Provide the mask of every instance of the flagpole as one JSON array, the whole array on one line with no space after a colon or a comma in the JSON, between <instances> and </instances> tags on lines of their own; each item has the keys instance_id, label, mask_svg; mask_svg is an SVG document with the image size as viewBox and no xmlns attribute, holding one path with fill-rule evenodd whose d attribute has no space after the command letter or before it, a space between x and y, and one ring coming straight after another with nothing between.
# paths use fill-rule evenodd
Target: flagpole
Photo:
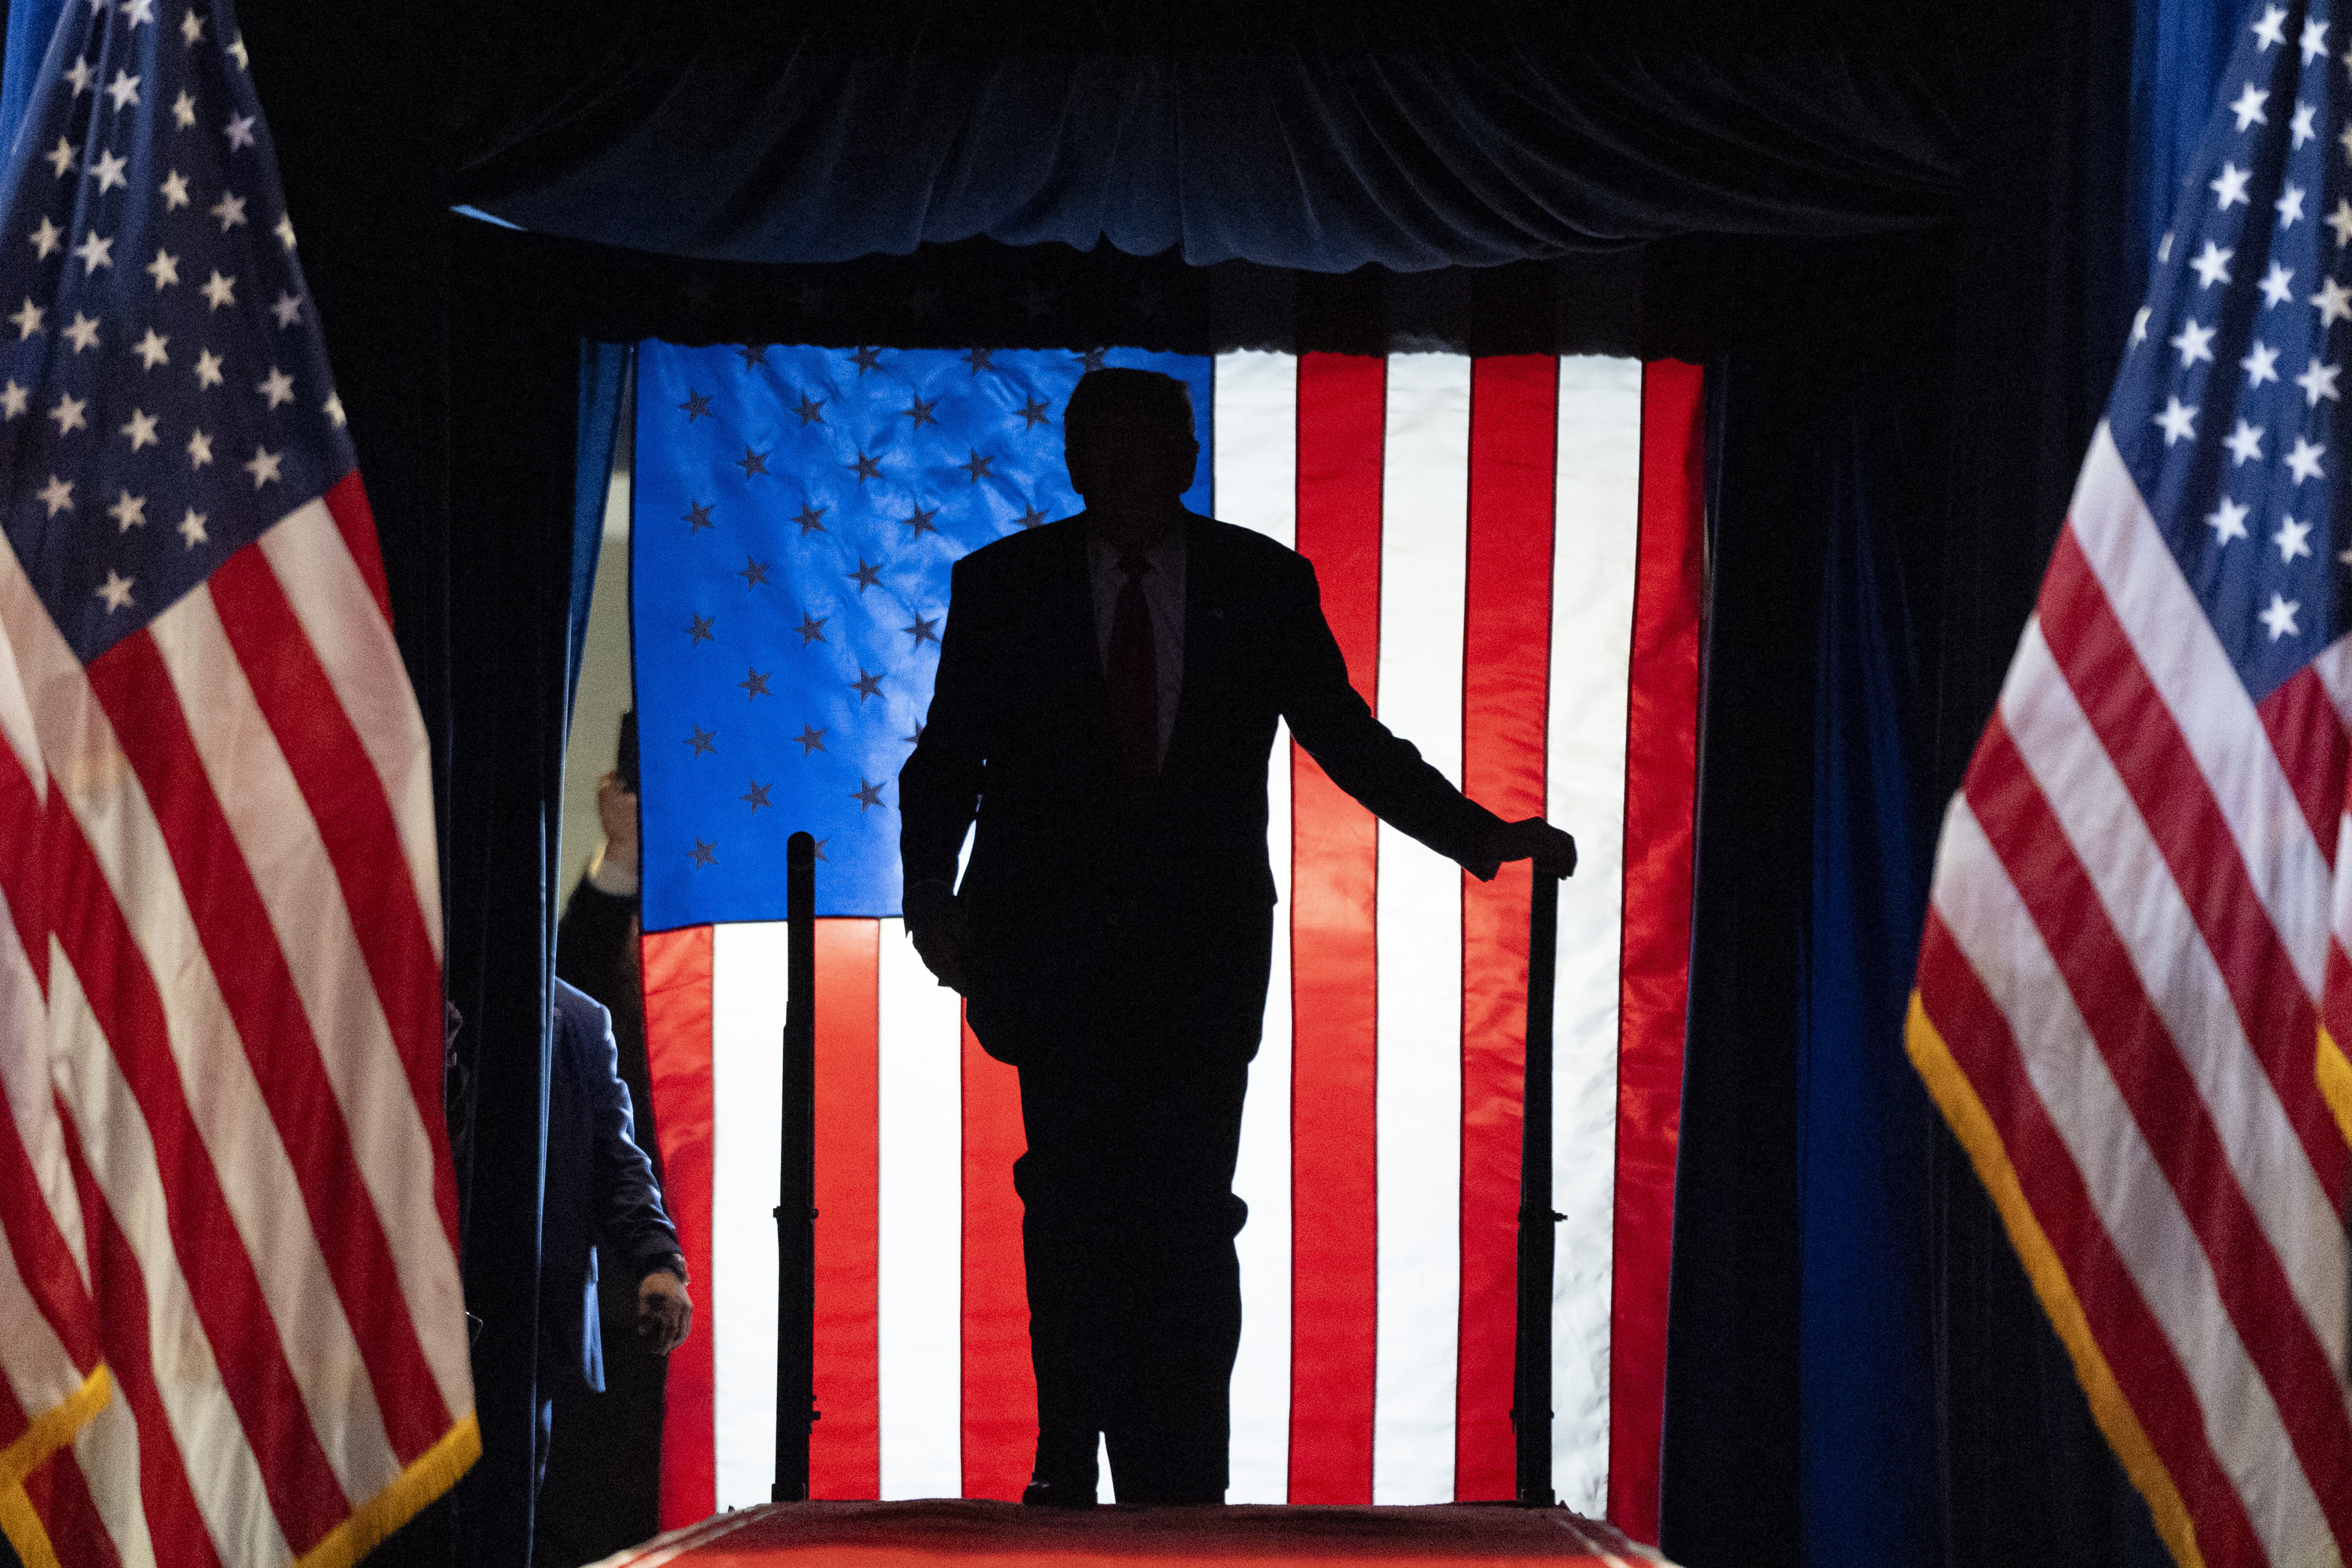
<instances>
[{"instance_id":1,"label":"flagpole","mask_svg":"<svg viewBox=\"0 0 2352 1568\"><path fill-rule=\"evenodd\" d=\"M811 1429L818 1415L814 1404L814 838L803 830L787 840L788 995L783 1037L779 1203L775 1209L779 1247L773 1501L804 1501L809 1494Z\"/></svg>"},{"instance_id":2,"label":"flagpole","mask_svg":"<svg viewBox=\"0 0 2352 1568\"><path fill-rule=\"evenodd\" d=\"M1532 878L1522 1115L1522 1141L1517 1243L1517 1302L1512 1419L1516 1436L1517 1501L1527 1507L1552 1507L1556 1501L1551 1484L1551 1309L1555 1267L1555 1223L1564 1217L1552 1210L1553 1026L1559 879L1538 871Z\"/></svg>"}]
</instances>

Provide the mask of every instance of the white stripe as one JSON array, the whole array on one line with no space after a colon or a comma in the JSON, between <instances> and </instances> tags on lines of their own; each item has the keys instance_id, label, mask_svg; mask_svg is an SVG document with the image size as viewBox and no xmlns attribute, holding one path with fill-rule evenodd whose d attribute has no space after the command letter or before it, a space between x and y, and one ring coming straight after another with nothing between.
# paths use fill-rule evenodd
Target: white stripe
<instances>
[{"instance_id":1,"label":"white stripe","mask_svg":"<svg viewBox=\"0 0 2352 1568\"><path fill-rule=\"evenodd\" d=\"M370 759L389 803L420 911L436 957L442 954L443 939L429 749L419 710L393 634L323 500L313 500L288 514L260 537L260 547Z\"/></svg>"},{"instance_id":2,"label":"white stripe","mask_svg":"<svg viewBox=\"0 0 2352 1568\"><path fill-rule=\"evenodd\" d=\"M2232 832L2249 877L2307 992L2315 999L2321 993L2330 902L2330 871L2243 686L2148 512L2103 422L2094 438L2071 508L2070 525L2147 676L2170 711Z\"/></svg>"},{"instance_id":3,"label":"white stripe","mask_svg":"<svg viewBox=\"0 0 2352 1568\"><path fill-rule=\"evenodd\" d=\"M2352 726L2352 635L2337 637L2314 659L2312 667L2341 722Z\"/></svg>"},{"instance_id":4,"label":"white stripe","mask_svg":"<svg viewBox=\"0 0 2352 1568\"><path fill-rule=\"evenodd\" d=\"M10 1247L0 1243L0 1323L7 1326L0 1337L0 1369L26 1418L35 1420L79 1392L85 1378L27 1288ZM44 1021L29 1036L16 1037L30 1055L37 1054L47 1030Z\"/></svg>"},{"instance_id":5,"label":"white stripe","mask_svg":"<svg viewBox=\"0 0 2352 1568\"><path fill-rule=\"evenodd\" d=\"M399 1471L353 1335L310 1227L299 1181L225 1002L152 812L86 678L8 551L0 551L0 616L31 683L41 745L155 984L167 1019L169 1043L192 1119L215 1171L316 1432L349 1499L364 1501L398 1478Z\"/></svg>"},{"instance_id":6,"label":"white stripe","mask_svg":"<svg viewBox=\"0 0 2352 1568\"><path fill-rule=\"evenodd\" d=\"M85 1291L89 1288L89 1268L79 1199L66 1156L63 1131L58 1119L44 1048L46 1006L38 979L5 898L0 898L0 1092L5 1095L12 1121L50 1214L73 1258ZM37 832L34 823L10 825L9 832ZM46 940L36 934L37 951L46 953Z\"/></svg>"},{"instance_id":7,"label":"white stripe","mask_svg":"<svg viewBox=\"0 0 2352 1568\"><path fill-rule=\"evenodd\" d=\"M117 1378L107 1406L75 1436L74 1459L82 1473L94 1510L114 1547L119 1561L131 1568L155 1563L155 1552L145 1518L140 1488L139 1437L136 1422Z\"/></svg>"},{"instance_id":8,"label":"white stripe","mask_svg":"<svg viewBox=\"0 0 2352 1568\"><path fill-rule=\"evenodd\" d=\"M717 1507L739 1508L771 1500L774 1469L777 1306L777 1203L781 1155L782 1046L789 984L788 924L774 921L719 924L712 929L712 1270L709 1326L713 1343Z\"/></svg>"},{"instance_id":9,"label":"white stripe","mask_svg":"<svg viewBox=\"0 0 2352 1568\"><path fill-rule=\"evenodd\" d=\"M2114 763L2077 703L2043 637L2038 617L2029 623L2001 695L2001 716L2131 957L2135 970L2210 1112L2231 1170L2287 1276L2298 1304L2340 1373L2347 1322L2347 1253L2343 1229L2263 1068L2250 1047L2224 978Z\"/></svg>"},{"instance_id":10,"label":"white stripe","mask_svg":"<svg viewBox=\"0 0 2352 1568\"><path fill-rule=\"evenodd\" d=\"M1945 817L1933 900L1964 956L2010 1025L2032 1083L2079 1172L2096 1214L2186 1374L2198 1400L2208 1441L2244 1501L2255 1531L2274 1563L2334 1561L2325 1518L2300 1465L2286 1461L2294 1451L2270 1390L2256 1371L2222 1303L2209 1260L2130 1114L2031 916L1963 795L1955 797Z\"/></svg>"},{"instance_id":11,"label":"white stripe","mask_svg":"<svg viewBox=\"0 0 2352 1568\"><path fill-rule=\"evenodd\" d=\"M1576 836L1580 864L1560 890L1555 994L1554 1208L1568 1217L1555 1227L1553 1481L1564 1505L1597 1518L1604 1510L1608 1483L1610 1326L1613 1292L1614 1174L1622 904L1625 735L1633 595L1638 565L1642 366L1633 360L1570 356L1560 361L1549 691L1547 716L1547 818Z\"/></svg>"},{"instance_id":12,"label":"white stripe","mask_svg":"<svg viewBox=\"0 0 2352 1568\"><path fill-rule=\"evenodd\" d=\"M44 1196L88 1289L89 1266L79 1199L65 1156L42 1052L28 1046L45 1038L44 1003L37 975L4 899L0 899L0 1087ZM30 783L35 801L47 801L47 783L30 709L10 639L0 629L0 738L6 742L8 755L0 767L16 766ZM29 835L39 831L36 821L6 824L6 832ZM37 939L36 952L46 952Z\"/></svg>"},{"instance_id":13,"label":"white stripe","mask_svg":"<svg viewBox=\"0 0 2352 1568\"><path fill-rule=\"evenodd\" d=\"M959 1496L961 1489L961 1015L958 995L933 979L905 936L902 919L880 921L877 1010L878 1180L877 1201L877 1311L880 1496L886 1499Z\"/></svg>"},{"instance_id":14,"label":"white stripe","mask_svg":"<svg viewBox=\"0 0 2352 1568\"><path fill-rule=\"evenodd\" d=\"M434 1149L369 971L341 885L307 804L229 642L208 589L201 585L150 625L150 633L176 689L205 771L268 913L351 1137L352 1150L383 1230L411 1321L444 1405L456 1415L471 1407L470 1368L462 1335L433 1331L465 1321L457 1262L434 1201Z\"/></svg>"},{"instance_id":15,"label":"white stripe","mask_svg":"<svg viewBox=\"0 0 2352 1568\"><path fill-rule=\"evenodd\" d=\"M1376 912L1379 997L1376 1106L1378 1272L1372 1500L1379 1505L1449 1502L1454 1492L1460 1279L1462 874L1459 867L1382 822L1380 827ZM1463 355L1392 355L1388 363L1382 503L1378 707L1382 722L1420 747L1425 761L1458 785L1461 776L1470 361Z\"/></svg>"},{"instance_id":16,"label":"white stripe","mask_svg":"<svg viewBox=\"0 0 2352 1568\"><path fill-rule=\"evenodd\" d=\"M49 1017L58 1089L81 1133L90 1173L138 1263L149 1310L148 1330L156 1387L197 1507L224 1562L265 1568L291 1561L291 1552L271 1510L257 1461L223 1384L217 1363L179 1266L168 1224L166 1194L145 1122L67 957L52 940Z\"/></svg>"},{"instance_id":17,"label":"white stripe","mask_svg":"<svg viewBox=\"0 0 2352 1568\"><path fill-rule=\"evenodd\" d=\"M1248 1205L1248 1220L1236 1240L1244 1302L1244 1321L1232 1385L1229 1502L1280 1503L1287 1500L1292 1334L1292 969L1286 920L1291 876L1291 773L1293 748L1286 724L1278 723L1269 763L1269 840L1278 902L1264 1028L1258 1055L1251 1065L1234 1190Z\"/></svg>"},{"instance_id":18,"label":"white stripe","mask_svg":"<svg viewBox=\"0 0 2352 1568\"><path fill-rule=\"evenodd\" d=\"M1214 491L1217 514L1224 521L1256 531L1291 549L1296 545L1297 358L1290 354L1246 352L1218 355L1214 370Z\"/></svg>"},{"instance_id":19,"label":"white stripe","mask_svg":"<svg viewBox=\"0 0 2352 1568\"><path fill-rule=\"evenodd\" d=\"M0 738L32 784L36 800L47 800L46 773L41 759L29 700L22 682L14 650L7 637L0 635Z\"/></svg>"},{"instance_id":20,"label":"white stripe","mask_svg":"<svg viewBox=\"0 0 2352 1568\"><path fill-rule=\"evenodd\" d=\"M1244 1304L1242 1337L1232 1382L1229 1502L1286 1502L1291 1364L1291 987L1286 912L1291 869L1290 819L1292 747L1286 725L1279 725L1269 760L1269 856L1277 889L1277 921L1262 1043L1251 1068L1234 1189L1249 1206L1248 1221L1237 1239ZM1292 547L1296 538L1296 358L1286 354L1243 353L1220 355L1215 366L1214 487L1219 517Z\"/></svg>"}]
</instances>

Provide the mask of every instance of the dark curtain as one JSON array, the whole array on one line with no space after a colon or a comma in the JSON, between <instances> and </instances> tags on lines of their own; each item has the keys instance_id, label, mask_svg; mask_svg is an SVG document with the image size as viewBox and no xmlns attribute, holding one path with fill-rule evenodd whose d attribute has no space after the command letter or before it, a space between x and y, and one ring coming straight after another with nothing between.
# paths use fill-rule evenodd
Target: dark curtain
<instances>
[{"instance_id":1,"label":"dark curtain","mask_svg":"<svg viewBox=\"0 0 2352 1568\"><path fill-rule=\"evenodd\" d=\"M1662 1547L1693 1567L1927 1563L1933 1546L1935 1415L1926 1190L1933 1112L1901 1052L1900 1029L1934 829L1921 771L1904 765L1922 752L1922 556L1935 542L1934 481L1946 422L1937 368L1948 352L1950 263L1931 242L1866 246L1770 247L1748 257L1736 288L1749 322L1709 359L1709 603L1692 980L1669 1325Z\"/></svg>"},{"instance_id":2,"label":"dark curtain","mask_svg":"<svg viewBox=\"0 0 2352 1568\"><path fill-rule=\"evenodd\" d=\"M470 68L505 73L498 92L476 92L461 198L532 230L697 258L770 262L833 261L985 236L1013 246L1054 242L1210 264L1236 259L1339 273L1373 262L1402 271L1538 258L1684 233L1843 234L1932 223L1948 212L1954 151L1934 85L1939 53L1912 7L1789 8L1778 25L1731 21L1728 8L1665 5L1622 16L1479 0L1447 5L1195 5L1179 16L1138 5L957 9L899 4L616 16L569 54L549 36L583 37L576 27L485 28Z\"/></svg>"},{"instance_id":3,"label":"dark curtain","mask_svg":"<svg viewBox=\"0 0 2352 1568\"><path fill-rule=\"evenodd\" d=\"M527 1560L547 981L573 576L583 340L778 341L1637 353L1707 360L1716 473L1701 857L1669 1377L1665 1546L1695 1568L1843 1559L1960 1564L2152 1561L2145 1509L2124 1485L1975 1180L1899 1064L1899 1017L1935 827L2015 645L2139 287L2123 229L2133 35L2126 0L2049 10L2013 0L1923 23L1925 5L1809 5L1761 19L1664 0L1580 39L1527 7L1449 7L1443 47L1398 49L1418 24L1403 7L1333 6L1283 33L1227 5L1180 18L1117 5L1047 20L991 10L916 26L907 7L837 23L793 7L740 25L698 9L562 5L328 10L253 2L241 15L383 539L399 633L433 741L465 1112L465 1247L485 1461L376 1560L491 1565ZM446 216L465 198L553 231L517 236Z\"/></svg>"},{"instance_id":4,"label":"dark curtain","mask_svg":"<svg viewBox=\"0 0 2352 1568\"><path fill-rule=\"evenodd\" d=\"M256 77L281 151L282 174L383 546L397 633L433 745L446 919L445 986L463 1023L453 1049L453 1125L470 1133L458 1149L464 1274L484 1457L452 1496L425 1512L370 1560L389 1563L516 1563L529 1560L540 1209L559 812L570 653L574 470L582 354L577 329L508 310L502 295L479 288L470 226L450 217L446 120L430 110L446 73L447 35L400 12L255 5L242 13Z\"/></svg>"},{"instance_id":5,"label":"dark curtain","mask_svg":"<svg viewBox=\"0 0 2352 1568\"><path fill-rule=\"evenodd\" d=\"M1938 818L1982 728L2031 605L2141 286L2127 226L2132 9L2113 0L2061 14L1979 10L1962 42L1961 144L1969 150L1959 221L1937 237L1762 257L1733 288L1747 303L1708 362L1715 503L1696 921L1669 1349L1664 1549L1693 1568L1845 1563L2156 1564L2167 1561L2141 1502L2111 1457L1982 1190L1903 1058L1900 1030Z\"/></svg>"}]
</instances>

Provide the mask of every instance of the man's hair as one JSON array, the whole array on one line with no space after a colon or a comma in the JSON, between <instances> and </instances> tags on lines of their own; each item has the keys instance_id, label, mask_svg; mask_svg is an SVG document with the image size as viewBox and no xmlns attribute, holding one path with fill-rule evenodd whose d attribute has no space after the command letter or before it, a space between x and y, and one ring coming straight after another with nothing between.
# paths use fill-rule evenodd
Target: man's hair
<instances>
[{"instance_id":1,"label":"man's hair","mask_svg":"<svg viewBox=\"0 0 2352 1568\"><path fill-rule=\"evenodd\" d=\"M1065 439L1085 439L1100 420L1123 416L1163 427L1171 442L1197 444L1192 399L1188 384L1174 377L1153 371L1114 367L1089 371L1079 379L1066 405L1064 423Z\"/></svg>"}]
</instances>

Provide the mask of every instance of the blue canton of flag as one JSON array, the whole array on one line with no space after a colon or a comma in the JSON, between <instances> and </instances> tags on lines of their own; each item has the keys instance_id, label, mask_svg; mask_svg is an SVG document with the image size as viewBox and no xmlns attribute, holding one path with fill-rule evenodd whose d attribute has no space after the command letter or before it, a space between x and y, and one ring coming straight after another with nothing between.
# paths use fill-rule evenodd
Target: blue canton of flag
<instances>
[{"instance_id":1,"label":"blue canton of flag","mask_svg":"<svg viewBox=\"0 0 2352 1568\"><path fill-rule=\"evenodd\" d=\"M2352 71L2352 56L2330 55L2331 26L2325 5L2296 19L2286 7L2268 5L2231 64L2224 112L2215 117L2168 233L2108 409L2113 438L2229 657L2257 702L2294 675L2346 628L2336 582L2352 554L2335 544L2333 495L2343 461L2342 350L2332 331L2352 317L2345 250L2352 242L2352 123L2336 111L2336 71Z\"/></svg>"},{"instance_id":2,"label":"blue canton of flag","mask_svg":"<svg viewBox=\"0 0 2352 1568\"><path fill-rule=\"evenodd\" d=\"M803 828L819 840L818 914L884 918L900 912L897 779L929 709L954 561L999 537L1080 510L1064 468L1060 413L1080 374L1096 363L1162 370L1191 385L1203 451L1187 506L1211 511L1211 359L1132 351L856 351L777 346L693 349L648 341L638 347L632 567L633 626L643 785L644 919L646 929L784 917L784 841Z\"/></svg>"},{"instance_id":3,"label":"blue canton of flag","mask_svg":"<svg viewBox=\"0 0 2352 1568\"><path fill-rule=\"evenodd\" d=\"M86 664L169 607L272 523L356 468L274 174L275 160L230 9L219 5L160 24L148 0L131 0L115 26L101 5L55 35L34 103L9 153L9 201L0 240L0 460L6 475L5 526L18 560L68 643Z\"/></svg>"}]
</instances>

